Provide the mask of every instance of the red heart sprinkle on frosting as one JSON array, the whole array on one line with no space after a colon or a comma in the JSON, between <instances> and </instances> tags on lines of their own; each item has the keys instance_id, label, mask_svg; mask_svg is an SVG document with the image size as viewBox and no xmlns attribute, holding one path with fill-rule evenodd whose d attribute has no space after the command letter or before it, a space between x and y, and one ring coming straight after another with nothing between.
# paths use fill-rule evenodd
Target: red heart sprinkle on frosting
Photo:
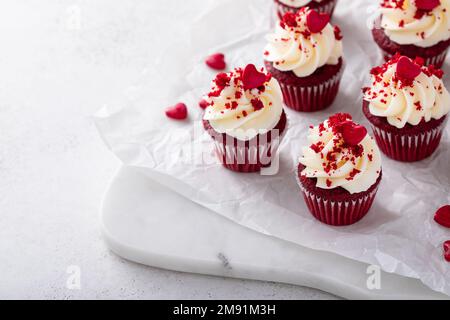
<instances>
[{"instance_id":1,"label":"red heart sprinkle on frosting","mask_svg":"<svg viewBox=\"0 0 450 320\"><path fill-rule=\"evenodd\" d=\"M441 4L440 1L441 0L416 0L415 3L418 9L427 11L431 11L432 10Z\"/></svg>"},{"instance_id":2,"label":"red heart sprinkle on frosting","mask_svg":"<svg viewBox=\"0 0 450 320\"><path fill-rule=\"evenodd\" d=\"M224 54L220 53L218 53L208 56L205 62L210 68L217 70L224 70L226 67L225 57Z\"/></svg>"},{"instance_id":3,"label":"red heart sprinkle on frosting","mask_svg":"<svg viewBox=\"0 0 450 320\"><path fill-rule=\"evenodd\" d=\"M342 124L342 135L346 144L350 145L351 146L356 146L360 144L362 140L366 137L367 133L367 129L364 126L358 125L350 121L349 121Z\"/></svg>"},{"instance_id":4,"label":"red heart sprinkle on frosting","mask_svg":"<svg viewBox=\"0 0 450 320\"><path fill-rule=\"evenodd\" d=\"M443 245L444 253L444 257L446 261L450 262L450 240L446 241Z\"/></svg>"},{"instance_id":5,"label":"red heart sprinkle on frosting","mask_svg":"<svg viewBox=\"0 0 450 320\"><path fill-rule=\"evenodd\" d=\"M398 78L403 81L410 82L414 80L422 71L421 67L410 59L407 57L404 56L400 57L397 63L396 73Z\"/></svg>"},{"instance_id":6,"label":"red heart sprinkle on frosting","mask_svg":"<svg viewBox=\"0 0 450 320\"><path fill-rule=\"evenodd\" d=\"M330 21L330 17L328 14L318 13L318 12L314 10L310 10L307 16L306 22L309 29L312 33L318 33L322 31Z\"/></svg>"},{"instance_id":7,"label":"red heart sprinkle on frosting","mask_svg":"<svg viewBox=\"0 0 450 320\"><path fill-rule=\"evenodd\" d=\"M183 103L179 103L175 105L166 109L165 114L166 112L166 116L172 119L179 120L183 120L187 118L187 114L188 114L186 105Z\"/></svg>"},{"instance_id":8,"label":"red heart sprinkle on frosting","mask_svg":"<svg viewBox=\"0 0 450 320\"><path fill-rule=\"evenodd\" d=\"M244 86L244 90L249 90L257 88L263 86L266 81L268 76L262 72L259 72L253 64L248 64L243 71L242 80Z\"/></svg>"},{"instance_id":9,"label":"red heart sprinkle on frosting","mask_svg":"<svg viewBox=\"0 0 450 320\"><path fill-rule=\"evenodd\" d=\"M205 109L210 106L210 103L204 99L203 98L200 102L199 100L199 107L203 109Z\"/></svg>"},{"instance_id":10,"label":"red heart sprinkle on frosting","mask_svg":"<svg viewBox=\"0 0 450 320\"><path fill-rule=\"evenodd\" d=\"M436 222L442 226L449 228L450 228L450 205L448 205L441 207L436 213L434 219Z\"/></svg>"}]
</instances>

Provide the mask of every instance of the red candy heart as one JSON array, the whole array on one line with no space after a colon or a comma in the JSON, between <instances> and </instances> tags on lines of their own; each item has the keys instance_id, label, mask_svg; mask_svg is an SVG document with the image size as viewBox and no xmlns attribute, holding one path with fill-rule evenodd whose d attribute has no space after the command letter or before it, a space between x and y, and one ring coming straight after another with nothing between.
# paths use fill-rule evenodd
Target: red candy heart
<instances>
[{"instance_id":1,"label":"red candy heart","mask_svg":"<svg viewBox=\"0 0 450 320\"><path fill-rule=\"evenodd\" d=\"M265 73L259 72L253 64L248 64L244 70L242 78L243 83L244 87L244 90L248 90L257 88L262 86L267 81L267 77Z\"/></svg>"},{"instance_id":2,"label":"red candy heart","mask_svg":"<svg viewBox=\"0 0 450 320\"><path fill-rule=\"evenodd\" d=\"M450 262L450 240L446 241L443 245L444 251L444 257L446 261Z\"/></svg>"},{"instance_id":3,"label":"red candy heart","mask_svg":"<svg viewBox=\"0 0 450 320\"><path fill-rule=\"evenodd\" d=\"M210 106L210 103L204 99L202 99L199 103L199 107L203 109L205 109Z\"/></svg>"},{"instance_id":4,"label":"red candy heart","mask_svg":"<svg viewBox=\"0 0 450 320\"><path fill-rule=\"evenodd\" d=\"M330 17L328 14L318 13L318 12L314 10L310 10L308 14L306 19L307 25L309 29L312 33L318 33L322 31L330 21Z\"/></svg>"},{"instance_id":5,"label":"red candy heart","mask_svg":"<svg viewBox=\"0 0 450 320\"><path fill-rule=\"evenodd\" d=\"M422 71L420 66L415 63L410 59L407 57L403 56L398 60L397 65L396 73L399 79L404 80L411 81L415 79L421 72Z\"/></svg>"},{"instance_id":6,"label":"red candy heart","mask_svg":"<svg viewBox=\"0 0 450 320\"><path fill-rule=\"evenodd\" d=\"M364 126L358 125L352 122L346 122L342 124L342 135L346 144L350 145L351 146L355 146L359 144L366 136L367 134L367 130Z\"/></svg>"},{"instance_id":7,"label":"red candy heart","mask_svg":"<svg viewBox=\"0 0 450 320\"><path fill-rule=\"evenodd\" d=\"M449 228L450 228L450 205L448 205L441 207L436 213L434 219L436 222L442 226Z\"/></svg>"},{"instance_id":8,"label":"red candy heart","mask_svg":"<svg viewBox=\"0 0 450 320\"><path fill-rule=\"evenodd\" d=\"M441 4L440 1L441 0L416 0L415 3L418 9L427 11L431 11L432 10Z\"/></svg>"},{"instance_id":9,"label":"red candy heart","mask_svg":"<svg viewBox=\"0 0 450 320\"><path fill-rule=\"evenodd\" d=\"M167 117L177 120L183 120L187 118L187 108L185 104L183 103L179 103L174 106L167 108L165 112Z\"/></svg>"},{"instance_id":10,"label":"red candy heart","mask_svg":"<svg viewBox=\"0 0 450 320\"><path fill-rule=\"evenodd\" d=\"M217 70L224 70L226 67L225 57L224 54L220 53L218 53L208 56L205 62L210 68Z\"/></svg>"}]
</instances>

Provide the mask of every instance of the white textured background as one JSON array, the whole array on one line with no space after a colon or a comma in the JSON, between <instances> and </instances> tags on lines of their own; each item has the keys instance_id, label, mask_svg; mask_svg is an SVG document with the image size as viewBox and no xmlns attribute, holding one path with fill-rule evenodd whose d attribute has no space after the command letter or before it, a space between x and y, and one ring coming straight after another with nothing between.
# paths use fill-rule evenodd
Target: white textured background
<instances>
[{"instance_id":1,"label":"white textured background","mask_svg":"<svg viewBox=\"0 0 450 320\"><path fill-rule=\"evenodd\" d=\"M114 103L120 96L134 94L124 90L140 80L147 65L168 40L156 36L159 30L152 30L146 26L149 19L161 21L161 26L172 32L168 18L176 19L177 15L193 15L202 3L215 0L190 0L189 12L179 6L180 0L2 0L0 7L0 299L20 298L31 299L109 298L124 299L147 298L244 298L269 299L334 298L329 295L315 290L284 285L215 278L182 274L154 269L127 262L110 253L101 239L98 215L102 196L119 164L100 139L90 116L104 104ZM81 267L81 291L66 289L67 269L71 264Z\"/></svg>"}]
</instances>

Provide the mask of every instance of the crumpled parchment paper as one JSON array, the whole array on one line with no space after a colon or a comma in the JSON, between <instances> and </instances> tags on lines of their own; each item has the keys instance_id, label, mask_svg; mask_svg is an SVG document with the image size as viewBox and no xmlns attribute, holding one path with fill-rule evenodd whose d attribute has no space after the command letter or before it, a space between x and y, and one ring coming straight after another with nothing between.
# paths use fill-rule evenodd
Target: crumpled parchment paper
<instances>
[{"instance_id":1,"label":"crumpled parchment paper","mask_svg":"<svg viewBox=\"0 0 450 320\"><path fill-rule=\"evenodd\" d=\"M376 15L374 2L370 0L340 0L332 22L341 26L344 37L346 68L338 98L330 109L315 114L302 114L288 110L289 127L281 146L280 172L273 176L234 173L225 169L210 155L212 148L211 140L203 131L200 120L202 113L196 102L206 92L215 73L204 66L203 59L208 53L225 52L229 67L242 66L248 63L263 64L262 52L265 44L264 35L268 33L274 23L272 0L221 0L193 0L188 2L173 1L178 6L198 6L193 15L180 15L170 21L170 28L164 28L164 15L154 20L156 33L147 42L154 44L156 58L149 61L135 85L127 89L123 100L114 105L104 106L96 116L96 123L103 138L112 151L127 165L140 168L147 175L200 204L251 229L314 249L328 251L356 260L381 266L385 271L419 279L432 289L450 295L450 264L443 259L442 243L450 238L450 230L442 228L433 221L433 215L440 206L450 203L450 124L447 128L440 148L432 158L413 164L399 163L383 157L384 177L372 210L360 223L349 227L339 228L326 226L315 220L308 211L297 186L294 171L302 147L306 142L307 129L310 124L317 124L335 112L349 112L358 121L367 124L361 112L361 87L367 83L370 67L381 63L381 56L372 40L368 25ZM189 107L190 119L184 122L169 121L164 114L164 108L179 101L185 101ZM446 66L447 77L446 86L450 87L448 66ZM161 1L161 5L166 5L172 1Z\"/></svg>"}]
</instances>

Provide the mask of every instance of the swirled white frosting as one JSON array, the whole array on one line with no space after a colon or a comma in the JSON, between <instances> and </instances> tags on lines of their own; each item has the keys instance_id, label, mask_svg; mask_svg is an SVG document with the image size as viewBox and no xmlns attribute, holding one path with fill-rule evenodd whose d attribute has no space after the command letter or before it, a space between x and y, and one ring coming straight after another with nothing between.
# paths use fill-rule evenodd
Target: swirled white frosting
<instances>
[{"instance_id":1,"label":"swirled white frosting","mask_svg":"<svg viewBox=\"0 0 450 320\"><path fill-rule=\"evenodd\" d=\"M298 25L297 27L290 27L281 22L276 26L275 33L271 34L266 37L268 44L265 49L264 55L266 60L273 63L274 68L283 71L292 71L299 77L305 77L312 74L321 67L327 64L335 65L339 63L339 59L343 54L342 41L336 39L334 29L329 22L326 26L320 33L310 33L306 23L307 11L303 10L298 12L296 16Z\"/></svg>"},{"instance_id":2,"label":"swirled white frosting","mask_svg":"<svg viewBox=\"0 0 450 320\"><path fill-rule=\"evenodd\" d=\"M319 3L323 1L324 0L279 0L279 2L286 5L291 7L298 8L302 7L310 3L311 2L315 2Z\"/></svg>"},{"instance_id":3,"label":"swirled white frosting","mask_svg":"<svg viewBox=\"0 0 450 320\"><path fill-rule=\"evenodd\" d=\"M346 147L341 136L334 131L328 120L321 125L311 128L309 132L308 141L311 145L302 149L303 155L298 161L306 167L300 174L309 178L317 178L316 186L323 189L332 189L341 187L352 194L366 191L375 184L381 173L381 159L380 152L373 138L367 135L358 146L356 154L354 149ZM348 120L352 117L348 115Z\"/></svg>"},{"instance_id":4,"label":"swirled white frosting","mask_svg":"<svg viewBox=\"0 0 450 320\"><path fill-rule=\"evenodd\" d=\"M272 78L264 84L264 90L256 89L244 90L241 79L242 69L238 69L227 74L230 80L229 85L224 88L218 96L208 96L204 99L211 104L206 110L204 115L204 119L209 121L214 130L220 133L225 133L240 140L247 141L259 134L263 134L276 127L283 113L283 104L281 88L277 80ZM263 108L255 109L255 101L261 101L257 103ZM212 93L217 89L217 85L213 82Z\"/></svg>"},{"instance_id":5,"label":"swirled white frosting","mask_svg":"<svg viewBox=\"0 0 450 320\"><path fill-rule=\"evenodd\" d=\"M388 37L393 41L401 45L415 45L419 47L430 47L442 41L450 39L450 0L440 0L441 4L431 11L417 15L418 10L414 0L405 0L401 6L398 6L394 3L399 1L384 1L381 9L382 17L381 25Z\"/></svg>"},{"instance_id":6,"label":"swirled white frosting","mask_svg":"<svg viewBox=\"0 0 450 320\"><path fill-rule=\"evenodd\" d=\"M376 116L382 117L386 117L389 124L398 128L403 128L407 123L411 125L418 125L423 119L427 122L433 119L439 119L450 112L450 96L441 79L433 74L428 74L421 72L415 79L411 85L404 85L396 76L397 63L389 64L385 65L386 69L383 73L372 76L372 85L365 89L364 99L369 102L370 113ZM426 71L426 68L422 70Z\"/></svg>"}]
</instances>

